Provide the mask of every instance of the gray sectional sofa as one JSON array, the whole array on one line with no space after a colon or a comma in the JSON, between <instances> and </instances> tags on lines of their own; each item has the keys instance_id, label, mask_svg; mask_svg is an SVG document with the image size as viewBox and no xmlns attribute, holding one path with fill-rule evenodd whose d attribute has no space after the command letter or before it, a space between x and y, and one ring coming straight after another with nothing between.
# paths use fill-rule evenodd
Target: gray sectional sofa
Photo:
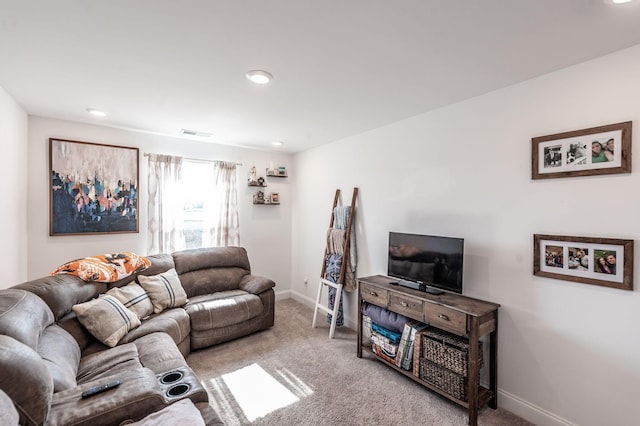
<instances>
[{"instance_id":1,"label":"gray sectional sofa","mask_svg":"<svg viewBox=\"0 0 640 426\"><path fill-rule=\"evenodd\" d=\"M150 415L154 424L164 412L180 406L196 408L204 424L223 424L210 406L206 391L185 360L190 351L228 341L272 326L274 322L275 283L269 279L252 275L246 250L240 247L226 247L188 250L167 254L150 256L151 265L146 269L114 283L87 282L73 275L53 275L27 282L0 291L0 401L12 400L20 424L30 425L121 424L143 421ZM96 338L79 319L74 306L108 300L109 289L122 289L129 284L167 275L174 268L188 301L142 318L139 326L127 331L113 347ZM108 391L85 398L80 395L87 389L119 379L120 385Z\"/></svg>"}]
</instances>

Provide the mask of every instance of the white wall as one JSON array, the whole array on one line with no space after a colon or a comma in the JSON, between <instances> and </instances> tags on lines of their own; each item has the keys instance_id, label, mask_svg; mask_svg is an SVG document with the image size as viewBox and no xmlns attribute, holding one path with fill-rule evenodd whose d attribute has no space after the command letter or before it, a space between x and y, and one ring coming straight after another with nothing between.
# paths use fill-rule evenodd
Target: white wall
<instances>
[{"instance_id":1,"label":"white wall","mask_svg":"<svg viewBox=\"0 0 640 426\"><path fill-rule=\"evenodd\" d=\"M27 144L28 116L4 89L0 87L0 143L3 151L0 157L0 168L4 177L2 187L2 197L5 202L0 211L0 235L2 235L2 244L0 244L0 265L3 272L3 278L0 282L0 288L7 288L17 282L25 281L27 274L27 196L26 192L27 170Z\"/></svg>"},{"instance_id":2,"label":"white wall","mask_svg":"<svg viewBox=\"0 0 640 426\"><path fill-rule=\"evenodd\" d=\"M293 262L292 283L294 296L309 303L314 301L334 190L340 188L349 195L353 186L361 188L357 209L358 276L385 274L388 231L396 231L464 237L465 243L464 294L500 303L499 352L499 404L538 424L627 425L637 421L638 385L640 378L640 291L633 292L537 277L532 274L533 233L638 239L640 234L640 150L640 45L620 52L296 155L293 162L298 173L293 196ZM633 174L531 181L531 137L633 120ZM350 294L346 308L347 321L353 326L356 316L356 298ZM637 254L633 265L640 272ZM303 282L305 277L311 278L308 287Z\"/></svg>"},{"instance_id":3,"label":"white wall","mask_svg":"<svg viewBox=\"0 0 640 426\"><path fill-rule=\"evenodd\" d=\"M290 175L295 176L295 171L291 169L292 155L273 151L260 151L134 132L105 127L37 117L29 117L29 176L27 189L29 234L28 247L28 278L32 279L45 275L62 263L76 258L121 250L133 251L140 254L146 254L147 183L147 159L143 153L161 153L200 159L235 161L243 163L238 169L241 245L247 249L253 273L271 278L277 283L276 292L288 291L290 287L291 235L291 187L289 179L268 179L267 192L280 192L281 204L277 206L252 205L252 195L257 190L246 185L249 170L254 164L261 175L271 162L276 166L283 165L287 167ZM59 236L49 236L49 162L48 143L49 137L139 148L140 166L139 233L106 235Z\"/></svg>"}]
</instances>

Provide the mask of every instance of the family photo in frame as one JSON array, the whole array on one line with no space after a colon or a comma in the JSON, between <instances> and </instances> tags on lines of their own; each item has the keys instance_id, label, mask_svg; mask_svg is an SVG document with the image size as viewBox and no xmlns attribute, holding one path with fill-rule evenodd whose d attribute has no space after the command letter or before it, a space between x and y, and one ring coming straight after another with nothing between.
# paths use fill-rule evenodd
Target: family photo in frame
<instances>
[{"instance_id":1,"label":"family photo in frame","mask_svg":"<svg viewBox=\"0 0 640 426\"><path fill-rule=\"evenodd\" d=\"M534 234L534 275L628 290L633 290L633 240L568 236L561 236Z\"/></svg>"},{"instance_id":2,"label":"family photo in frame","mask_svg":"<svg viewBox=\"0 0 640 426\"><path fill-rule=\"evenodd\" d=\"M585 129L532 138L532 179L540 179L622 173L631 173L631 140L632 122L625 122Z\"/></svg>"}]
</instances>

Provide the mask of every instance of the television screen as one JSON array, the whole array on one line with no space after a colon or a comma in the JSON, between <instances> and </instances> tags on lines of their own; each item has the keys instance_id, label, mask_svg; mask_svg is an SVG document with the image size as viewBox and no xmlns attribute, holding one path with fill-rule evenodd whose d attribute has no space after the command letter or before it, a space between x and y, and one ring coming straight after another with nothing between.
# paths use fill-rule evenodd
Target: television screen
<instances>
[{"instance_id":1,"label":"television screen","mask_svg":"<svg viewBox=\"0 0 640 426\"><path fill-rule=\"evenodd\" d=\"M438 293L437 289L458 293L462 293L463 275L463 262L464 240L459 238L389 232L388 271L389 276L417 284L419 288L427 292Z\"/></svg>"}]
</instances>

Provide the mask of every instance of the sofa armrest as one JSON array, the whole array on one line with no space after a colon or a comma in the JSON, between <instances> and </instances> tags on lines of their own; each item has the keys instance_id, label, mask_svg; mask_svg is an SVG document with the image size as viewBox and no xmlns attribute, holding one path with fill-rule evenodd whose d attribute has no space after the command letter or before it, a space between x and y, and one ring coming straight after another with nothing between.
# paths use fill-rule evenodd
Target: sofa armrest
<instances>
[{"instance_id":1,"label":"sofa armrest","mask_svg":"<svg viewBox=\"0 0 640 426\"><path fill-rule=\"evenodd\" d=\"M252 294L259 294L275 286L275 282L273 280L263 277L250 274L243 276L238 287L242 290Z\"/></svg>"},{"instance_id":2,"label":"sofa armrest","mask_svg":"<svg viewBox=\"0 0 640 426\"><path fill-rule=\"evenodd\" d=\"M50 412L47 420L49 424L74 425L119 424L125 421L137 421L152 412L158 411L166 406L161 387L155 374L149 368L137 368L88 382L74 388L54 394ZM101 385L114 380L119 380L123 382L118 386L105 392L86 398L81 397L82 392L92 387Z\"/></svg>"}]
</instances>

